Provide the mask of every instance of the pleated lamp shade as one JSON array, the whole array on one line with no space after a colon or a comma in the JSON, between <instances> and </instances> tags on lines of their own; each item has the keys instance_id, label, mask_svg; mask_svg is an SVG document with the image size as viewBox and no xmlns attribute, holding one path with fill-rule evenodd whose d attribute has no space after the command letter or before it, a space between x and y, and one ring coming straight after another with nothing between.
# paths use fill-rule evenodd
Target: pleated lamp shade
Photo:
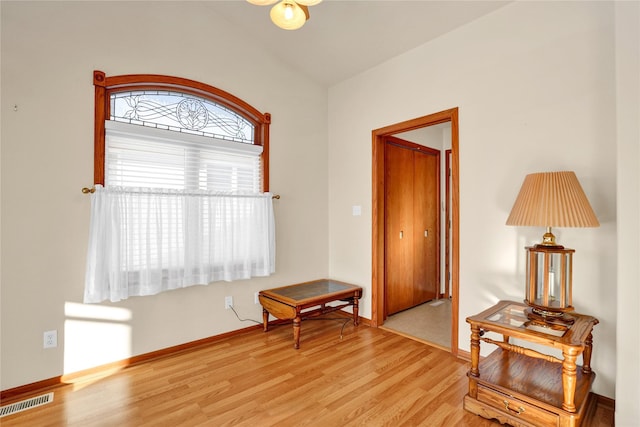
<instances>
[{"instance_id":1,"label":"pleated lamp shade","mask_svg":"<svg viewBox=\"0 0 640 427\"><path fill-rule=\"evenodd\" d=\"M574 172L568 171L561 172L547 172L530 174L526 176L522 186L506 223L507 225L553 227L599 227L599 222Z\"/></svg>"}]
</instances>

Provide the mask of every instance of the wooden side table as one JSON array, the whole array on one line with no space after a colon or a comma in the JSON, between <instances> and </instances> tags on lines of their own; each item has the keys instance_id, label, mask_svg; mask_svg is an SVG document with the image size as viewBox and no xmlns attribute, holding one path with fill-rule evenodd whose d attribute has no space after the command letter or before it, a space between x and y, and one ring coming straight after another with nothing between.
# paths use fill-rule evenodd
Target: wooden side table
<instances>
[{"instance_id":1,"label":"wooden side table","mask_svg":"<svg viewBox=\"0 0 640 427\"><path fill-rule=\"evenodd\" d=\"M363 291L362 287L329 279L323 279L260 291L259 300L263 308L263 331L268 332L268 322L270 314L280 319L293 319L294 348L299 350L301 321L307 318L326 314L350 306L352 307L354 325L358 325L359 300ZM339 305L329 306L325 304L340 301ZM313 307L319 307L312 310L306 310Z\"/></svg>"},{"instance_id":2,"label":"wooden side table","mask_svg":"<svg viewBox=\"0 0 640 427\"><path fill-rule=\"evenodd\" d=\"M596 318L571 312L576 321L565 330L546 328L529 322L525 312L527 305L510 301L501 302L479 314L466 319L471 327L471 368L469 372L469 392L464 399L464 408L483 417L518 426L546 426L575 427L580 425L588 405L591 386L595 377L590 366L592 347L592 329L599 322ZM511 342L511 338L558 349L562 351L562 359ZM498 346L496 350L480 362L480 341ZM576 361L582 354L583 364L579 370ZM497 334L502 338L484 336L488 331Z\"/></svg>"}]
</instances>

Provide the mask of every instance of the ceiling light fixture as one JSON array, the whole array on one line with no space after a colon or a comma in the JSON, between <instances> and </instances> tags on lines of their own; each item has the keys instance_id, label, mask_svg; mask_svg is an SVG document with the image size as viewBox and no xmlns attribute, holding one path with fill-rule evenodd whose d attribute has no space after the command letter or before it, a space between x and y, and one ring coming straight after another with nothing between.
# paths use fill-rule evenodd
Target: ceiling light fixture
<instances>
[{"instance_id":1,"label":"ceiling light fixture","mask_svg":"<svg viewBox=\"0 0 640 427\"><path fill-rule=\"evenodd\" d=\"M282 0L278 2L278 0L247 0L249 3L260 6L265 6L277 3L271 8L270 15L272 22L279 27L286 30L294 30L302 27L309 18L308 6L313 6L318 4L323 0Z\"/></svg>"}]
</instances>

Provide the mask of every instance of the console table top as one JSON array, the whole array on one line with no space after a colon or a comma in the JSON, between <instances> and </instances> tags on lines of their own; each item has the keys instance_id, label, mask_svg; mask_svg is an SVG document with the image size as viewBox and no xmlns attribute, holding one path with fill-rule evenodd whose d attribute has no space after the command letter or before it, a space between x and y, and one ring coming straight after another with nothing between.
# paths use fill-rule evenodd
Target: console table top
<instances>
[{"instance_id":1,"label":"console table top","mask_svg":"<svg viewBox=\"0 0 640 427\"><path fill-rule=\"evenodd\" d=\"M575 319L575 323L563 331L543 327L528 320L525 310L529 306L518 302L503 300L492 307L476 315L466 318L467 323L478 325L480 328L489 330L509 336L521 338L558 348L569 346L583 347L588 336L599 321L594 317L573 312L568 313Z\"/></svg>"},{"instance_id":2,"label":"console table top","mask_svg":"<svg viewBox=\"0 0 640 427\"><path fill-rule=\"evenodd\" d=\"M295 305L303 304L306 300L314 300L320 297L331 298L342 294L350 296L355 295L359 298L363 289L359 286L329 279L321 279L317 280L260 291L260 294L269 297L275 297L275 299Z\"/></svg>"}]
</instances>

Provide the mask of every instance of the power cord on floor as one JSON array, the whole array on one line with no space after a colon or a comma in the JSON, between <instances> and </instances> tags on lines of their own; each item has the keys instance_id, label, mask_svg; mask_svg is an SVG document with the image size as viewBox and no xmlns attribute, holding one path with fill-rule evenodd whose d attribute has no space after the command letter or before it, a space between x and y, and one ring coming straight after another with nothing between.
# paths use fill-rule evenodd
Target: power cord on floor
<instances>
[{"instance_id":1,"label":"power cord on floor","mask_svg":"<svg viewBox=\"0 0 640 427\"><path fill-rule=\"evenodd\" d=\"M346 319L338 317L316 317L314 318L304 319L307 320L326 320L343 321L343 324L341 328L340 335L340 339L343 339L343 332L345 327L348 323L352 321L353 320L348 318Z\"/></svg>"},{"instance_id":2,"label":"power cord on floor","mask_svg":"<svg viewBox=\"0 0 640 427\"><path fill-rule=\"evenodd\" d=\"M263 324L263 322L254 320L255 319L243 319L239 317L238 313L237 313L232 305L229 306L234 313L238 319L238 320L243 321L249 321L254 322L258 324Z\"/></svg>"},{"instance_id":3,"label":"power cord on floor","mask_svg":"<svg viewBox=\"0 0 640 427\"><path fill-rule=\"evenodd\" d=\"M315 318L304 319L307 320L325 320L344 321L340 331L340 339L343 340L343 333L344 329L348 323L353 320L348 318L347 319L336 317L313 317ZM262 325L263 322L252 319L243 319L239 316L234 307L230 305L229 307L233 312L236 316L239 321L250 321Z\"/></svg>"}]
</instances>

